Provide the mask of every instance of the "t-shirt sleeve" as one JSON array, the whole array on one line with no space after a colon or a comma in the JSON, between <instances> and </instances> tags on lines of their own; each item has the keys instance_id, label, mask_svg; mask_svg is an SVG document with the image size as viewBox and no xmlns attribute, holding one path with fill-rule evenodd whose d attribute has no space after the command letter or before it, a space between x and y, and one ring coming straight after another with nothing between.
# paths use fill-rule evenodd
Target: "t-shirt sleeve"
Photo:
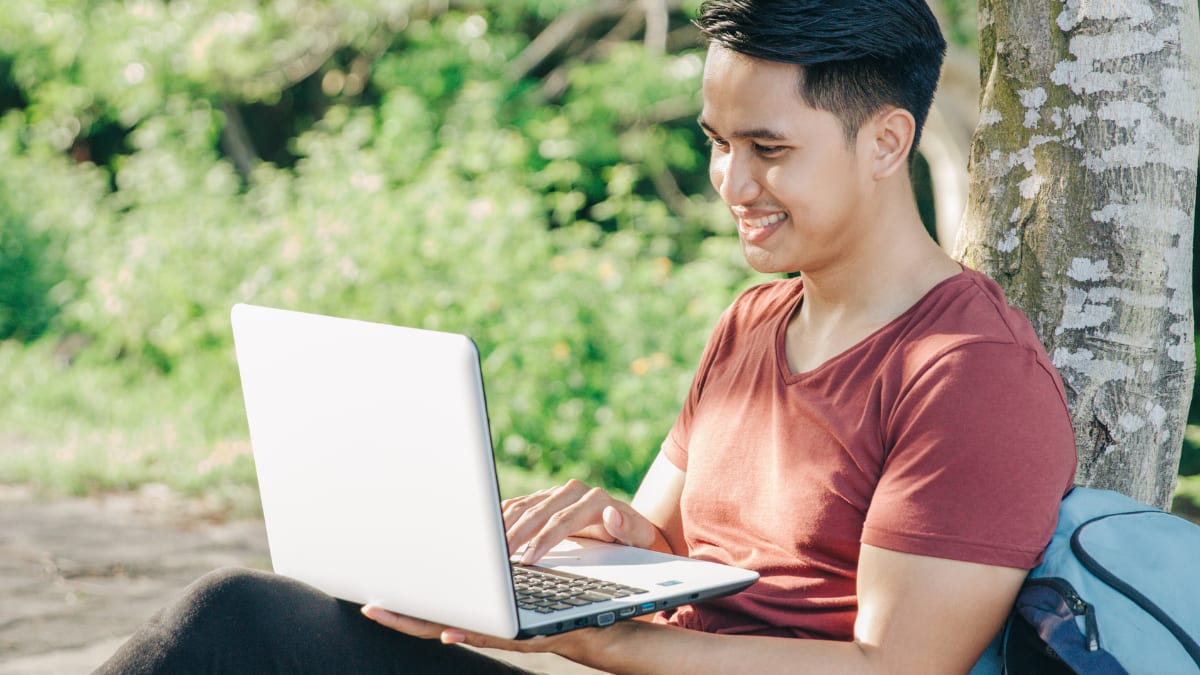
<instances>
[{"instance_id":1,"label":"t-shirt sleeve","mask_svg":"<svg viewBox=\"0 0 1200 675\"><path fill-rule=\"evenodd\" d=\"M1037 351L1009 343L973 343L956 348L933 362L923 373L919 373L885 422L886 459L863 526L862 543L902 552L1026 569L1036 566L1056 524L1058 505L1073 479L1076 461L1073 430L1058 375Z\"/></svg>"}]
</instances>

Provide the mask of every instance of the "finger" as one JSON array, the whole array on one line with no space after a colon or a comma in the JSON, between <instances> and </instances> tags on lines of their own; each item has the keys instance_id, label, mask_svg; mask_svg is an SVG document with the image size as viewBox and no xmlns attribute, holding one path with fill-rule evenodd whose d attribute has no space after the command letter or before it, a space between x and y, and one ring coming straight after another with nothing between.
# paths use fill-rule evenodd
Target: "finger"
<instances>
[{"instance_id":1,"label":"finger","mask_svg":"<svg viewBox=\"0 0 1200 675\"><path fill-rule=\"evenodd\" d=\"M524 641L509 640L483 634L470 632L455 628L447 628L440 634L440 640L445 644L462 644L482 648L502 649L512 651L525 651L519 647Z\"/></svg>"},{"instance_id":2,"label":"finger","mask_svg":"<svg viewBox=\"0 0 1200 675\"><path fill-rule=\"evenodd\" d=\"M512 535L517 525L526 514L550 496L548 495L531 495L516 502L510 503L504 507L502 512L506 533L509 538L510 544L510 554L518 547L512 544Z\"/></svg>"},{"instance_id":3,"label":"finger","mask_svg":"<svg viewBox=\"0 0 1200 675\"><path fill-rule=\"evenodd\" d=\"M615 540L624 544L641 548L651 548L655 542L655 535L652 524L632 508L618 503L605 507L602 513L602 522L607 533Z\"/></svg>"},{"instance_id":4,"label":"finger","mask_svg":"<svg viewBox=\"0 0 1200 675\"><path fill-rule=\"evenodd\" d=\"M502 501L502 511L506 529L511 527L524 513L550 496L551 489L544 489L530 494Z\"/></svg>"},{"instance_id":5,"label":"finger","mask_svg":"<svg viewBox=\"0 0 1200 675\"><path fill-rule=\"evenodd\" d=\"M529 540L521 560L522 564L533 564L560 542L590 526L601 525L601 515L605 507L615 501L604 490L591 488L574 503L552 514L539 531ZM602 527L593 532L593 536L599 534L597 538L612 541Z\"/></svg>"},{"instance_id":6,"label":"finger","mask_svg":"<svg viewBox=\"0 0 1200 675\"><path fill-rule=\"evenodd\" d=\"M625 530L625 520L617 509L611 506L606 506L602 513L602 520L606 531L616 540L628 544L632 543L628 539L628 535Z\"/></svg>"},{"instance_id":7,"label":"finger","mask_svg":"<svg viewBox=\"0 0 1200 675\"><path fill-rule=\"evenodd\" d=\"M502 503L502 511L507 530L512 528L526 513L566 490L578 489L569 481L566 485L543 489L528 495L508 500Z\"/></svg>"},{"instance_id":8,"label":"finger","mask_svg":"<svg viewBox=\"0 0 1200 675\"><path fill-rule=\"evenodd\" d=\"M386 627L411 636L426 639L436 639L447 629L442 625L395 613L377 606L368 604L360 609L364 616Z\"/></svg>"},{"instance_id":9,"label":"finger","mask_svg":"<svg viewBox=\"0 0 1200 675\"><path fill-rule=\"evenodd\" d=\"M545 495L535 504L525 510L506 531L510 555L527 543L546 526L547 522L559 512L575 503L589 491L588 486L577 480L572 479L565 484L554 489Z\"/></svg>"}]
</instances>

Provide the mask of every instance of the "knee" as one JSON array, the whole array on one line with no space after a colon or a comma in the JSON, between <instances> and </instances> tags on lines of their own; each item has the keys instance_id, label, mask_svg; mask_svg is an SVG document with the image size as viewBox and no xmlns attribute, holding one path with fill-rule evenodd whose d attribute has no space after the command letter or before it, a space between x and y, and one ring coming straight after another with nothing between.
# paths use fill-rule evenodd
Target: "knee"
<instances>
[{"instance_id":1,"label":"knee","mask_svg":"<svg viewBox=\"0 0 1200 675\"><path fill-rule=\"evenodd\" d=\"M253 569L234 567L223 567L208 573L196 580L184 592L184 603L196 611L200 610L211 611L216 610L223 614L261 605L261 596L268 594L274 575Z\"/></svg>"},{"instance_id":2,"label":"knee","mask_svg":"<svg viewBox=\"0 0 1200 675\"><path fill-rule=\"evenodd\" d=\"M205 574L185 589L183 596L174 606L166 610L162 618L177 628L213 636L255 630L265 607L269 606L273 586L279 583L280 578L270 573L244 568L224 567Z\"/></svg>"},{"instance_id":3,"label":"knee","mask_svg":"<svg viewBox=\"0 0 1200 675\"><path fill-rule=\"evenodd\" d=\"M98 672L111 673L216 672L226 653L248 652L259 629L261 612L256 609L261 603L260 599L272 584L273 575L248 569L222 568L203 576L188 586L178 600L159 611L130 638Z\"/></svg>"}]
</instances>

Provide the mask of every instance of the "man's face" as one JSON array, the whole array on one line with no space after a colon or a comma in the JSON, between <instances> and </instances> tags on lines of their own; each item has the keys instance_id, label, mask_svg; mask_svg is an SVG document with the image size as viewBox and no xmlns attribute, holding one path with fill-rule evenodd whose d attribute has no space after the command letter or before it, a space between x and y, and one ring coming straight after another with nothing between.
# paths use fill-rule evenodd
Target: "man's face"
<instances>
[{"instance_id":1,"label":"man's face","mask_svg":"<svg viewBox=\"0 0 1200 675\"><path fill-rule=\"evenodd\" d=\"M840 121L831 113L809 107L798 94L799 66L759 60L714 45L709 51L703 76L701 125L711 141L710 179L736 220L745 258L759 272L815 272L853 253L854 244L860 240L858 211L870 186L869 148L860 143L848 145Z\"/></svg>"}]
</instances>

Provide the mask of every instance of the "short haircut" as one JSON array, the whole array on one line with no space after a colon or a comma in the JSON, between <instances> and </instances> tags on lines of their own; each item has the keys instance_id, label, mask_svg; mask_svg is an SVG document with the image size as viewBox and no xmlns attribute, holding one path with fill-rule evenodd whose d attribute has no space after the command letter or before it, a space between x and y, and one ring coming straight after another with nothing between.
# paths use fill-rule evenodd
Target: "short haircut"
<instances>
[{"instance_id":1,"label":"short haircut","mask_svg":"<svg viewBox=\"0 0 1200 675\"><path fill-rule=\"evenodd\" d=\"M848 144L853 142L866 120L889 104L910 111L916 123L911 162L934 97L947 45L936 19L924 0L705 0L695 23L709 43L758 59L802 65L798 92L809 106L832 113L840 119Z\"/></svg>"}]
</instances>

